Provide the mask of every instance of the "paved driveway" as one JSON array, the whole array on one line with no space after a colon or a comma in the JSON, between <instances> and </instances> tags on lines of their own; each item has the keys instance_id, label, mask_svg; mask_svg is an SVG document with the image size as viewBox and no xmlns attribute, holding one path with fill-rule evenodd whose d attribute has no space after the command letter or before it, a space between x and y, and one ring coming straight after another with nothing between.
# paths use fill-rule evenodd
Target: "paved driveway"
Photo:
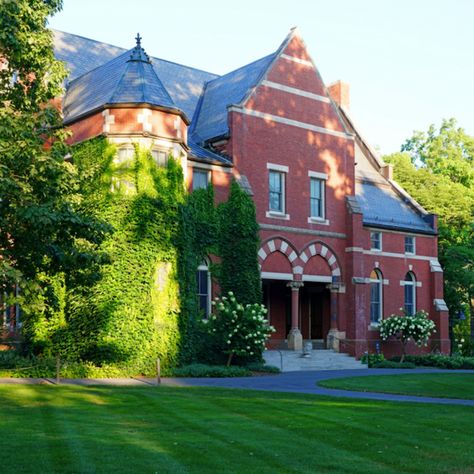
<instances>
[{"instance_id":1,"label":"paved driveway","mask_svg":"<svg viewBox=\"0 0 474 474\"><path fill-rule=\"evenodd\" d=\"M469 373L474 376L474 371L425 369L367 369L362 371L360 370L308 371L288 372L273 376L230 378L185 378L165 379L163 384L171 386L200 386L245 389L314 394L320 395L381 400L428 403L452 404L474 406L474 400L469 400L423 397L416 396L350 391L324 388L316 385L319 381L336 378L375 375L383 375L437 373Z\"/></svg>"},{"instance_id":2,"label":"paved driveway","mask_svg":"<svg viewBox=\"0 0 474 474\"><path fill-rule=\"evenodd\" d=\"M316 385L319 381L336 378L375 375L417 374L430 373L468 373L474 375L474 371L462 370L414 369L368 369L364 370L335 370L287 372L282 374L256 377L216 378L164 378L161 383L165 386L188 387L198 386L258 390L280 392L303 393L330 396L365 399L405 402L429 403L474 406L474 400L470 400L424 397L415 396L351 391L324 388ZM122 379L62 379L60 383L88 386L96 385L111 386L148 386L156 384L153 379L141 379L126 378ZM54 383L53 379L28 379L0 378L0 384L25 384Z\"/></svg>"}]
</instances>

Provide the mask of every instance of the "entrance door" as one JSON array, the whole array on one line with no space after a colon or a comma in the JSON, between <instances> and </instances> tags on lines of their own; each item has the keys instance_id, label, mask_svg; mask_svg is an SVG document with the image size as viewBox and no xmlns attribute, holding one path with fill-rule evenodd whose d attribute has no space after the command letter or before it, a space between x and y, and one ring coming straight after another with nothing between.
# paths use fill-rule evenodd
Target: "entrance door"
<instances>
[{"instance_id":1,"label":"entrance door","mask_svg":"<svg viewBox=\"0 0 474 474\"><path fill-rule=\"evenodd\" d=\"M306 282L302 290L301 305L301 328L304 339L319 340L325 339L328 329L327 313L328 307L328 291L323 283Z\"/></svg>"}]
</instances>

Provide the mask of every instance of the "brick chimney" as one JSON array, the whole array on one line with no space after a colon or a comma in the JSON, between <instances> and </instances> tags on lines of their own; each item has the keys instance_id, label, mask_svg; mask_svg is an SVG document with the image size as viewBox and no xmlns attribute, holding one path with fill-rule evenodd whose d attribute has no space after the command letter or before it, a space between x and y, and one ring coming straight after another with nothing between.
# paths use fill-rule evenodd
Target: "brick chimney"
<instances>
[{"instance_id":1,"label":"brick chimney","mask_svg":"<svg viewBox=\"0 0 474 474\"><path fill-rule=\"evenodd\" d=\"M349 84L339 80L329 85L328 86L328 91L332 99L340 106L348 110L350 106L350 88Z\"/></svg>"}]
</instances>

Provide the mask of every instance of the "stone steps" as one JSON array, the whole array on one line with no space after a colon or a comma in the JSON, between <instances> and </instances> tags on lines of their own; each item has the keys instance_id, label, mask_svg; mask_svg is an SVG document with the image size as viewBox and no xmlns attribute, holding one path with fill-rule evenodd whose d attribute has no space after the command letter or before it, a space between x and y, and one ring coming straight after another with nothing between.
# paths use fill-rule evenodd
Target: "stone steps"
<instances>
[{"instance_id":1,"label":"stone steps","mask_svg":"<svg viewBox=\"0 0 474 474\"><path fill-rule=\"evenodd\" d=\"M312 350L308 357L303 357L301 351L280 350L268 350L264 352L263 356L266 364L280 368L283 372L309 370L325 370L366 369L367 365L363 364L347 354L343 353L338 353L329 349Z\"/></svg>"}]
</instances>

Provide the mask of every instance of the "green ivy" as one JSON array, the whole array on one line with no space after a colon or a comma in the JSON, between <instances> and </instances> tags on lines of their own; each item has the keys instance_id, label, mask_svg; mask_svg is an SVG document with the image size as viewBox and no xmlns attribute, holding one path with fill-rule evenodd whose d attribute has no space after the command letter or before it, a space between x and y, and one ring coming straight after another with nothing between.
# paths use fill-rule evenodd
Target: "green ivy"
<instances>
[{"instance_id":1,"label":"green ivy","mask_svg":"<svg viewBox=\"0 0 474 474\"><path fill-rule=\"evenodd\" d=\"M181 166L171 157L166 168L157 167L149 152L138 148L129 162L116 163L116 149L103 139L95 139L76 146L73 158L80 172L84 172L83 189L88 203L98 216L113 226L114 231L101 245L110 260L102 265L100 275L92 285L73 287L68 296L68 324L71 342L71 353L79 358L99 365L109 363L119 366L133 366L145 373L153 372L157 356L165 367L175 365L178 359L181 334L179 328L180 303L178 279L178 260L176 244L179 228L180 207L184 201L184 187Z\"/></svg>"},{"instance_id":2,"label":"green ivy","mask_svg":"<svg viewBox=\"0 0 474 474\"><path fill-rule=\"evenodd\" d=\"M197 298L196 270L200 263L211 255L220 257L220 263L210 267L223 291L233 290L245 304L261 303L261 291L257 255L259 244L254 202L233 182L228 202L216 207L213 187L186 194L181 166L171 156L166 167L157 167L149 151L136 147L131 158L120 162L116 147L103 138L95 138L74 146L72 159L79 179L81 200L78 206L88 215L110 225L110 232L100 245L101 259L93 265L84 265L82 270L44 278L40 284L30 290L30 300L28 324L24 331L30 352L46 357L60 356L72 370L87 373L133 373L154 374L156 358L160 358L164 372L175 366L200 361L216 362L222 359L222 348L204 331ZM88 243L83 242L84 258L88 256Z\"/></svg>"},{"instance_id":3,"label":"green ivy","mask_svg":"<svg viewBox=\"0 0 474 474\"><path fill-rule=\"evenodd\" d=\"M220 226L218 251L222 260L217 273L223 295L231 291L242 305L262 303L262 292L260 274L258 263L258 252L260 244L259 231L254 203L250 196L241 189L237 182L233 180L231 187L228 201L219 205L219 222Z\"/></svg>"}]
</instances>

